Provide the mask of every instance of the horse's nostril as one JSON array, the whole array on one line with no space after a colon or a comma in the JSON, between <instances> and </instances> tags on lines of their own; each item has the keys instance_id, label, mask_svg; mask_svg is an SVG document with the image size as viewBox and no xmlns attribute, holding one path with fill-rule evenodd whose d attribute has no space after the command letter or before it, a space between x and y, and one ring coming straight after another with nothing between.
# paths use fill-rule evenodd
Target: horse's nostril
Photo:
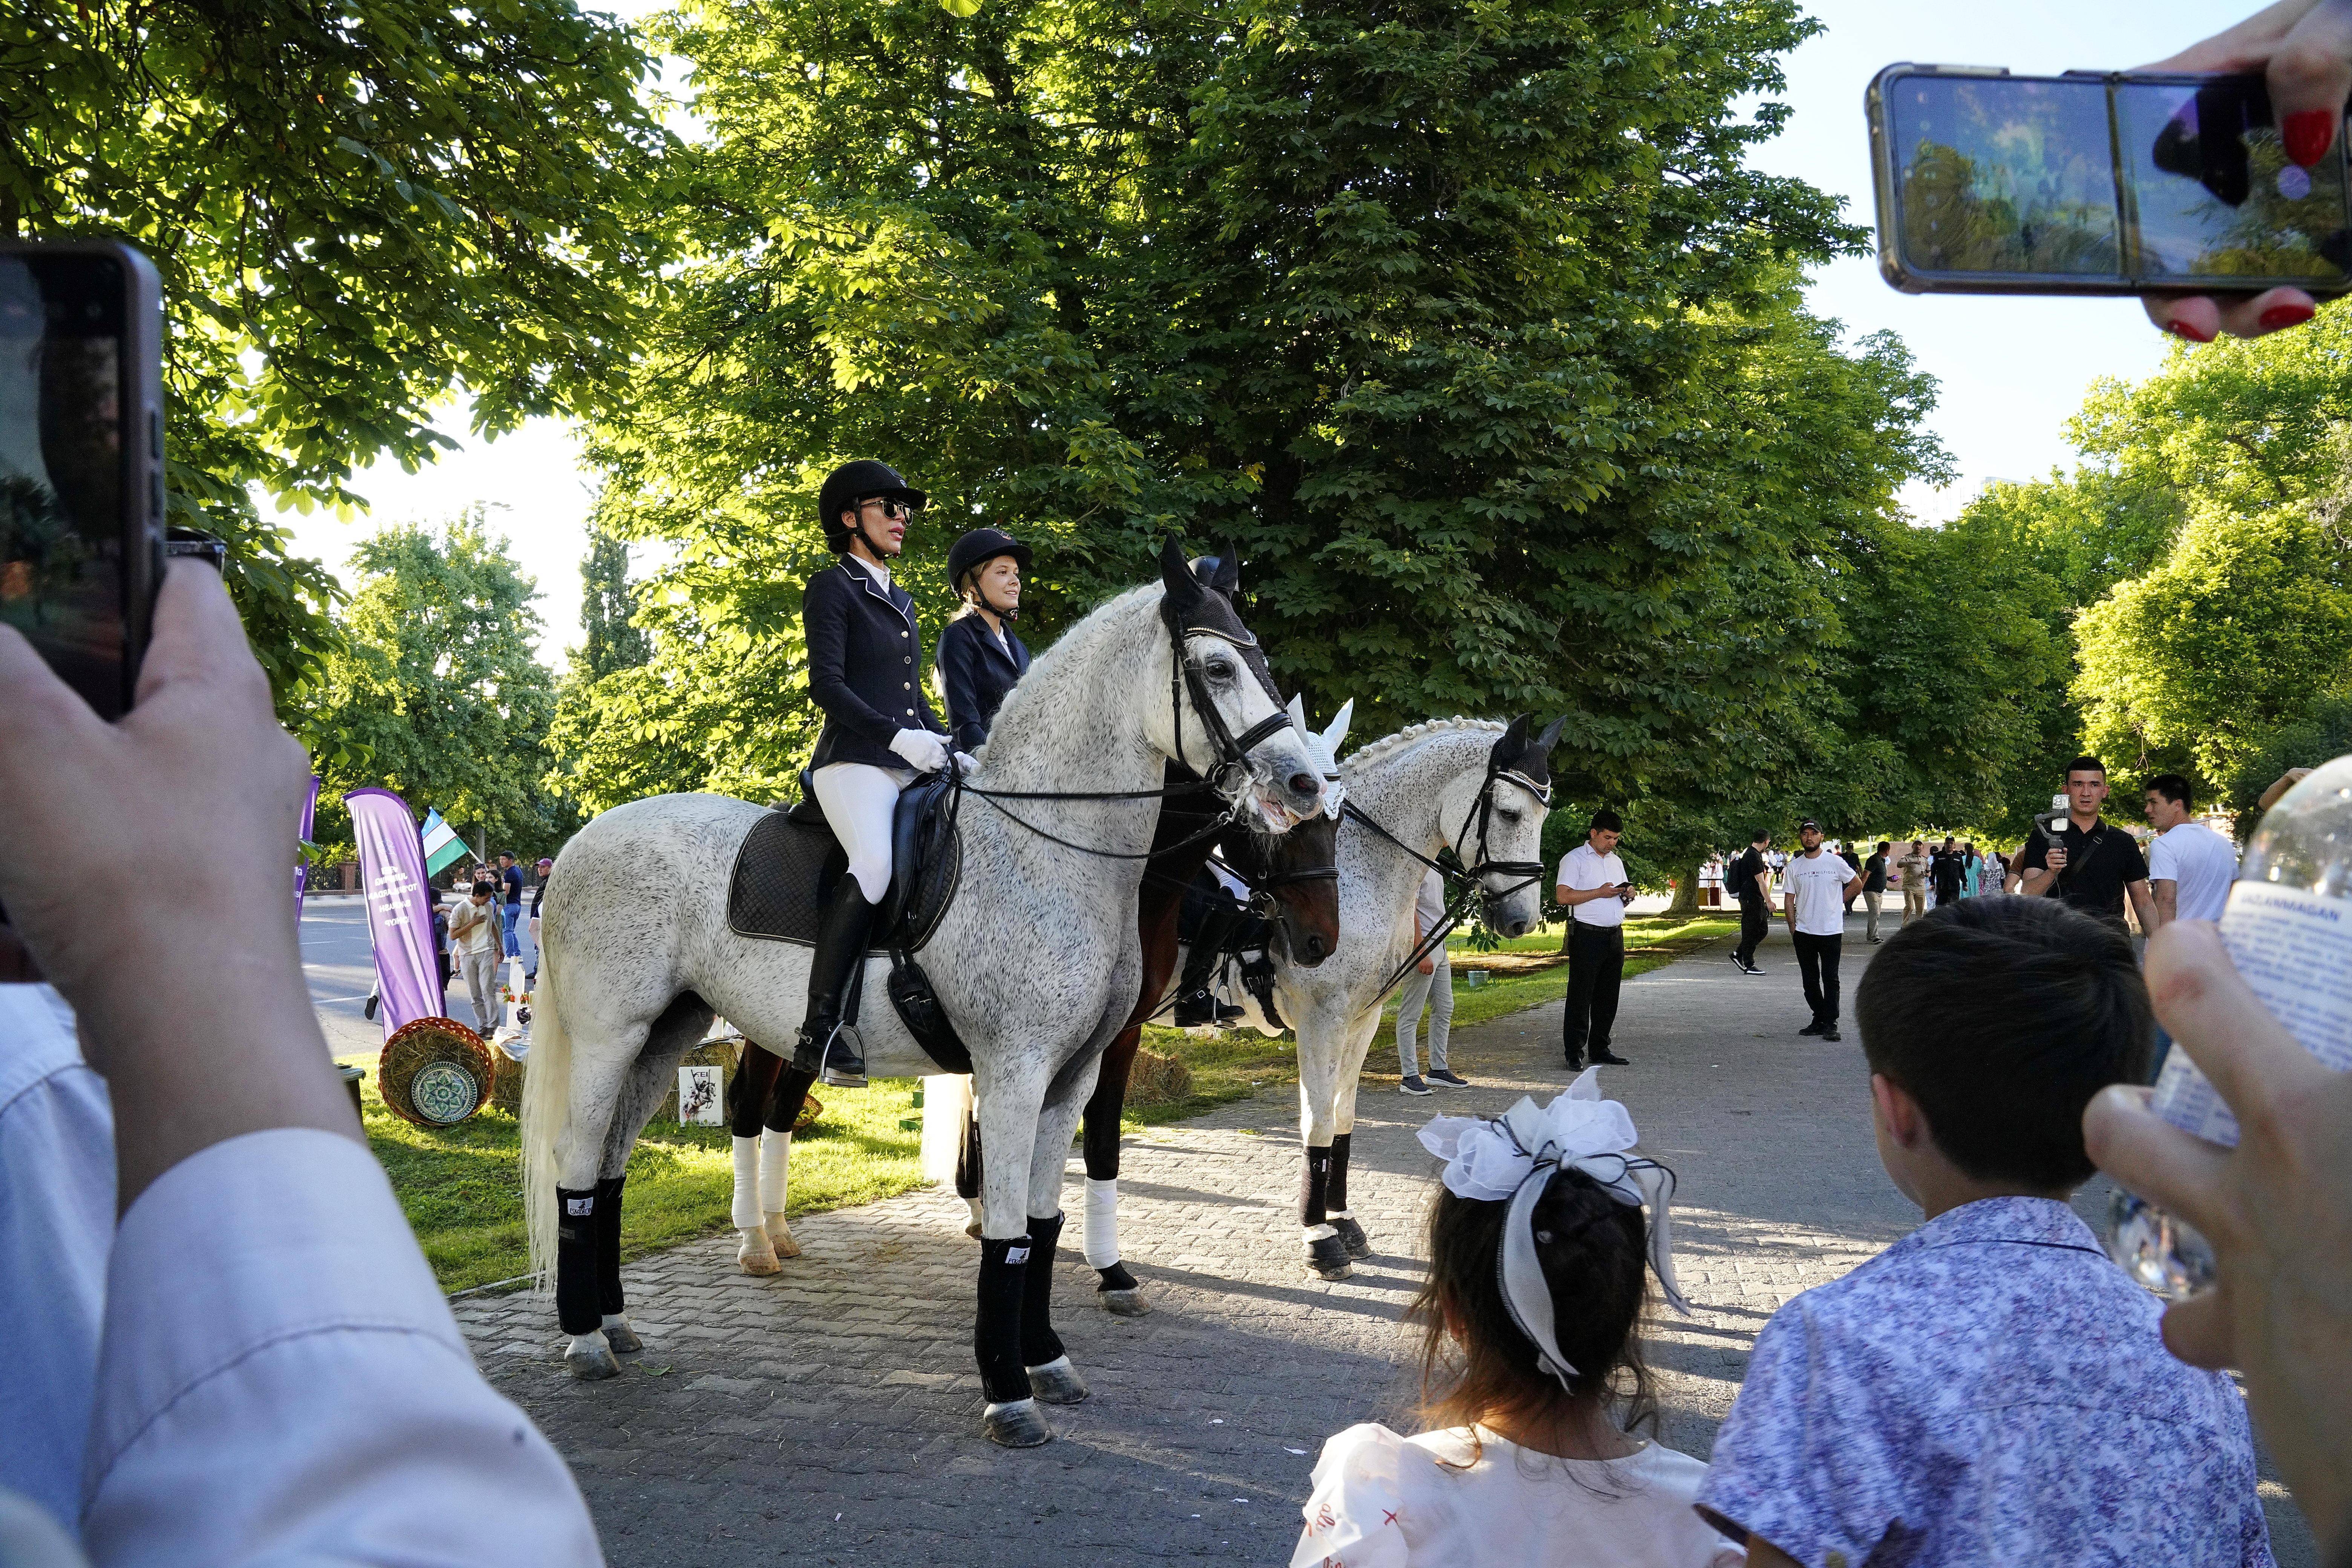
<instances>
[{"instance_id":1,"label":"horse's nostril","mask_svg":"<svg viewBox=\"0 0 2352 1568\"><path fill-rule=\"evenodd\" d=\"M1313 773L1300 772L1291 775L1287 782L1288 787L1293 793L1304 796L1318 794L1320 782Z\"/></svg>"}]
</instances>

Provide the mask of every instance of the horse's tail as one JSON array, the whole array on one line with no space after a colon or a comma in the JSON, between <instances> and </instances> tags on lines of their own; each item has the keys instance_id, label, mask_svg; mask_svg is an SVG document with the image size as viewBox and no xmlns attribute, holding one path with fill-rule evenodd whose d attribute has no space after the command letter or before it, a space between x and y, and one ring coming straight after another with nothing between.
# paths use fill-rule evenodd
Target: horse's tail
<instances>
[{"instance_id":1,"label":"horse's tail","mask_svg":"<svg viewBox=\"0 0 2352 1568\"><path fill-rule=\"evenodd\" d=\"M926 1180L943 1185L952 1185L955 1180L964 1133L973 1105L972 1080L970 1075L932 1075L923 1078L924 1100L919 1163Z\"/></svg>"},{"instance_id":2,"label":"horse's tail","mask_svg":"<svg viewBox=\"0 0 2352 1568\"><path fill-rule=\"evenodd\" d=\"M559 953L551 938L553 927L543 925L520 1121L521 1180L531 1271L542 1291L553 1288L557 1237L555 1144L568 1119L573 1047L563 1020L558 988Z\"/></svg>"}]
</instances>

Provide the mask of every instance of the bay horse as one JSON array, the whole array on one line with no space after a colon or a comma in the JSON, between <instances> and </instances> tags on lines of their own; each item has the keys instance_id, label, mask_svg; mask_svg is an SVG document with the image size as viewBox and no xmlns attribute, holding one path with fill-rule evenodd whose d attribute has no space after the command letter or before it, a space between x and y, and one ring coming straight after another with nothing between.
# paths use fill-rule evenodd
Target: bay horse
<instances>
[{"instance_id":1,"label":"bay horse","mask_svg":"<svg viewBox=\"0 0 2352 1568\"><path fill-rule=\"evenodd\" d=\"M921 953L941 1012L971 1055L984 1140L1010 1154L987 1171L974 1334L988 1437L1018 1447L1052 1438L1036 1402L1075 1403L1087 1394L1050 1321L1049 1294L1066 1153L1104 1049L1133 1010L1141 967L1134 942L1138 892L1171 760L1210 780L1230 811L1278 834L1322 811L1321 772L1275 691L1264 656L1217 581L1199 583L1171 542L1160 556L1161 582L1110 599L1040 655L1001 710L953 828L962 854L960 889ZM805 1009L810 949L740 936L728 924L727 893L738 848L767 808L725 796L678 794L634 802L600 815L563 848L543 908L541 981L523 1108L523 1184L535 1272L552 1284L570 1369L589 1379L615 1373L614 1350L635 1348L618 1275L619 1215L630 1148L716 1011L754 1039L792 1039ZM860 1026L870 1070L894 1077L934 1068L893 1007L866 1006ZM796 1111L810 1079L789 1068L776 1087ZM883 997L890 959L868 959L866 995Z\"/></svg>"}]
</instances>

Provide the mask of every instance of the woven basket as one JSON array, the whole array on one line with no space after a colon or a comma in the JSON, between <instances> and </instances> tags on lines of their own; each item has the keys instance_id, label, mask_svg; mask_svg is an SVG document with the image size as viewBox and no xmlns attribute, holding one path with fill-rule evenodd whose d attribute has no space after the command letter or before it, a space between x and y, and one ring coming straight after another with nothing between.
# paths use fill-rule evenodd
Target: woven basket
<instances>
[{"instance_id":1,"label":"woven basket","mask_svg":"<svg viewBox=\"0 0 2352 1568\"><path fill-rule=\"evenodd\" d=\"M378 1090L386 1107L412 1124L434 1130L461 1123L494 1097L499 1058L474 1030L450 1018L415 1019L394 1033L384 1044L378 1068Z\"/></svg>"}]
</instances>

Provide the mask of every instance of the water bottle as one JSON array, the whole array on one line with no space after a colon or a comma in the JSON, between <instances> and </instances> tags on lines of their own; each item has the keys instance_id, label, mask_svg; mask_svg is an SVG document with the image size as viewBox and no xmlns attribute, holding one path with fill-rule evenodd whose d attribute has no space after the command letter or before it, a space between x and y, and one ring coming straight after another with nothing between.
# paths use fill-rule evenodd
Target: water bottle
<instances>
[{"instance_id":1,"label":"water bottle","mask_svg":"<svg viewBox=\"0 0 2352 1568\"><path fill-rule=\"evenodd\" d=\"M2264 816L2244 856L2221 921L2221 933L2235 968L2267 1008L2305 1048L2332 1070L2352 1070L2352 755L2318 768L2291 789ZM2164 1296L2180 1298L2212 1285L2217 1273L2210 1246L2191 1226L2120 1188L2111 1203L2109 1247L2113 1256L2137 1281ZM2171 1124L2227 1148L2240 1141L2236 1119L2185 1052L2176 1046L2158 1079L2152 1107Z\"/></svg>"}]
</instances>

